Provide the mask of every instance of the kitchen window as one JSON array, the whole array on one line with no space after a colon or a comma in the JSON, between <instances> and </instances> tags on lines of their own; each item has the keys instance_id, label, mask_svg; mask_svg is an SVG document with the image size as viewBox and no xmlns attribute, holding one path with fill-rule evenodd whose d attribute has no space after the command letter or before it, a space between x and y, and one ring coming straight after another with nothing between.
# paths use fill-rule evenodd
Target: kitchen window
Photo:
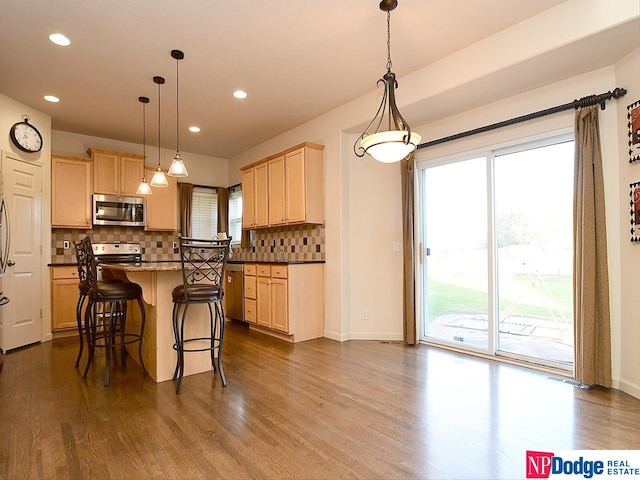
<instances>
[{"instance_id":1,"label":"kitchen window","mask_svg":"<svg viewBox=\"0 0 640 480\"><path fill-rule=\"evenodd\" d=\"M191 225L193 238L210 239L218 233L217 223L218 207L218 200L217 189L213 188L198 187L194 187L192 195L192 202Z\"/></svg>"},{"instance_id":2,"label":"kitchen window","mask_svg":"<svg viewBox=\"0 0 640 480\"><path fill-rule=\"evenodd\" d=\"M228 211L228 217L229 221L228 230L229 234L232 238L232 244L238 244L241 242L242 228L242 189L240 184L229 188Z\"/></svg>"}]
</instances>

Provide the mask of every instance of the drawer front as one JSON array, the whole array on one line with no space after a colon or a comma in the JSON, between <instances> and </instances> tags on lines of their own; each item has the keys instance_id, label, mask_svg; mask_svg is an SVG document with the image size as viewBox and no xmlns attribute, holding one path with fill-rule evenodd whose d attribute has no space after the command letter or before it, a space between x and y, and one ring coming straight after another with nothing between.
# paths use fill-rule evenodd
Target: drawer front
<instances>
[{"instance_id":1,"label":"drawer front","mask_svg":"<svg viewBox=\"0 0 640 480\"><path fill-rule=\"evenodd\" d=\"M244 274L247 275L255 276L256 274L256 264L248 264L248 263L244 265Z\"/></svg>"},{"instance_id":2,"label":"drawer front","mask_svg":"<svg viewBox=\"0 0 640 480\"><path fill-rule=\"evenodd\" d=\"M250 277L245 276L244 287L244 297L248 299L256 299L256 276L248 276Z\"/></svg>"},{"instance_id":3,"label":"drawer front","mask_svg":"<svg viewBox=\"0 0 640 480\"><path fill-rule=\"evenodd\" d=\"M257 308L256 304L256 300L249 299L245 299L245 305L244 320L248 322L256 323L256 312Z\"/></svg>"},{"instance_id":4,"label":"drawer front","mask_svg":"<svg viewBox=\"0 0 640 480\"><path fill-rule=\"evenodd\" d=\"M62 267L53 267L52 278L55 279L73 279L73 278L77 279L79 275L78 276L78 271L76 266L64 266Z\"/></svg>"},{"instance_id":5,"label":"drawer front","mask_svg":"<svg viewBox=\"0 0 640 480\"><path fill-rule=\"evenodd\" d=\"M271 276L271 267L270 265L262 264L258 264L257 267L257 275L260 276Z\"/></svg>"},{"instance_id":6,"label":"drawer front","mask_svg":"<svg viewBox=\"0 0 640 480\"><path fill-rule=\"evenodd\" d=\"M274 278L278 278L287 279L288 277L288 267L285 265L279 265L275 266L271 266L271 276Z\"/></svg>"}]
</instances>

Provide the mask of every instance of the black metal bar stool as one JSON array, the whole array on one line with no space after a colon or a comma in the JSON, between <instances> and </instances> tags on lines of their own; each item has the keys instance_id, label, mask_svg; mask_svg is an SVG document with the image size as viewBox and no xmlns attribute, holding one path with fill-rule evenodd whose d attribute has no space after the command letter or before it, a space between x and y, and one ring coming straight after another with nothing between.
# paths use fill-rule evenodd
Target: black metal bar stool
<instances>
[{"instance_id":1,"label":"black metal bar stool","mask_svg":"<svg viewBox=\"0 0 640 480\"><path fill-rule=\"evenodd\" d=\"M109 386L110 379L111 354L113 349L120 347L121 351L122 366L126 368L126 345L131 343L140 342L138 351L143 375L147 375L142 355L142 341L145 325L146 315L142 298L142 289L138 284L121 281L98 281L96 264L89 236L85 237L82 241L76 244L76 250L82 253L77 253L79 269L82 268L81 279L86 277L86 285L88 289L85 297L88 301L85 312L85 327L88 350L88 358L86 367L82 378L86 379L90 367L93 360L96 347L104 347L106 355L105 387ZM141 315L141 325L139 333L126 332L127 304L130 300L136 301L140 309ZM79 308L81 309L83 300L79 300Z\"/></svg>"},{"instance_id":2,"label":"black metal bar stool","mask_svg":"<svg viewBox=\"0 0 640 480\"><path fill-rule=\"evenodd\" d=\"M176 369L172 380L177 380L176 389L176 394L180 394L184 372L184 352L210 351L213 373L219 372L223 386L226 386L226 380L222 366L222 352L225 316L222 304L225 269L228 256L231 238L207 240L179 237L180 253L183 280L183 284L175 287L172 292L173 305L173 327L175 339L174 349L177 353ZM210 337L185 338L184 331L188 308L191 304L207 304L209 312L210 328ZM185 348L185 345L193 342L206 343L203 347ZM215 310L214 316L212 304Z\"/></svg>"},{"instance_id":3,"label":"black metal bar stool","mask_svg":"<svg viewBox=\"0 0 640 480\"><path fill-rule=\"evenodd\" d=\"M82 241L78 242L74 242L79 278L79 296L76 308L76 316L79 339L79 350L74 367L78 368L84 349L84 342L85 332L83 324L83 315L84 305L90 291L88 275L88 271L90 267L89 260ZM108 282L107 283L120 282L120 280L114 279L98 280L98 283ZM90 246L90 240L88 240Z\"/></svg>"}]
</instances>

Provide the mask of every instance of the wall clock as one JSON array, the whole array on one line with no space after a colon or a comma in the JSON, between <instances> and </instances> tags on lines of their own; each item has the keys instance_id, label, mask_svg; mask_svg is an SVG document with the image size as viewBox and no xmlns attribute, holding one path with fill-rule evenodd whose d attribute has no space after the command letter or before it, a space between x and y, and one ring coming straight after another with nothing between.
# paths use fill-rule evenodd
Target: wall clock
<instances>
[{"instance_id":1,"label":"wall clock","mask_svg":"<svg viewBox=\"0 0 640 480\"><path fill-rule=\"evenodd\" d=\"M43 145L43 140L41 135L37 128L29 123L29 117L25 115L23 117L23 121L15 123L11 128L10 133L10 138L16 147L25 152L34 153L41 150Z\"/></svg>"}]
</instances>

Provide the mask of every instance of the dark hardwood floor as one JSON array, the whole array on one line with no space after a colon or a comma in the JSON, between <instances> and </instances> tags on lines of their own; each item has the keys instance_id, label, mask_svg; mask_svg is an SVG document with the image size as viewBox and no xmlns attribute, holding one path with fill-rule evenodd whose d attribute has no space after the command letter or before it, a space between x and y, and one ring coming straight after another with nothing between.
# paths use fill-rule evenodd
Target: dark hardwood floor
<instances>
[{"instance_id":1,"label":"dark hardwood floor","mask_svg":"<svg viewBox=\"0 0 640 480\"><path fill-rule=\"evenodd\" d=\"M228 324L224 355L228 387L208 373L185 377L181 396L175 395L173 382L155 383L134 363L112 369L111 387L103 387L104 352L99 352L86 381L81 380L84 358L80 370L73 367L77 350L76 338L61 339L6 354L0 375L0 475L1 479L76 478L134 479L138 478L311 479L361 478L366 479L413 478L498 479L525 478L525 450L614 449L640 449L640 400L615 390L584 390L537 372L427 347L368 341L337 342L321 338L292 346L233 324Z\"/></svg>"}]
</instances>

